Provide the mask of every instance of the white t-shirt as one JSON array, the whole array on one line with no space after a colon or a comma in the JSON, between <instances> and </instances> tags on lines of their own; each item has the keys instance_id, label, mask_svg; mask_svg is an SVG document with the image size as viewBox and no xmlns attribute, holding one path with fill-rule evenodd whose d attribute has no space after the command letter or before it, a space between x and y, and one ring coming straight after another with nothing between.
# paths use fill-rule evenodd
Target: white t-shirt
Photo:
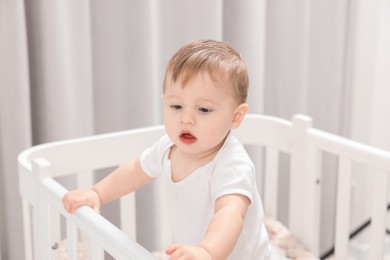
<instances>
[{"instance_id":1,"label":"white t-shirt","mask_svg":"<svg viewBox=\"0 0 390 260\"><path fill-rule=\"evenodd\" d=\"M248 208L243 228L238 241L228 259L240 260L263 259L268 259L271 253L271 249L267 233L263 223L264 212L261 200L256 187L254 166L243 146L233 135L229 134L223 146L212 161L194 171L192 174L179 182L173 183L171 176L171 163L168 157L170 149L173 144L167 135L164 136L150 148L143 152L140 159L142 169L151 177L162 177L171 219L174 242L185 244L197 244L202 240L213 217L216 199L226 194L240 194L249 198L251 202Z\"/></svg>"}]
</instances>

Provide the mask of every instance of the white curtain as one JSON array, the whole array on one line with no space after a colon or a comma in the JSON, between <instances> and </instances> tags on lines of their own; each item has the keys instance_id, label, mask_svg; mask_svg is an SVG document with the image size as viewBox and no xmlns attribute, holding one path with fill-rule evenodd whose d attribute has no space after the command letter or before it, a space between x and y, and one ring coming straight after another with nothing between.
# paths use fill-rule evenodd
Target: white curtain
<instances>
[{"instance_id":1,"label":"white curtain","mask_svg":"<svg viewBox=\"0 0 390 260\"><path fill-rule=\"evenodd\" d=\"M32 141L30 110L29 67L28 62L27 39L25 23L24 6L23 1L5 1L1 0L0 3L0 226L1 259L23 259L23 245L21 242L22 233L21 220L21 202L18 193L18 185L16 159L17 153L31 145Z\"/></svg>"},{"instance_id":2,"label":"white curtain","mask_svg":"<svg viewBox=\"0 0 390 260\"><path fill-rule=\"evenodd\" d=\"M148 0L142 1L66 0L0 0L0 88L1 92L0 153L1 256L5 259L24 259L21 218L21 205L18 189L16 156L23 149L39 143L161 123L161 84L167 60L178 47L192 39L211 38L228 41L241 52L249 67L251 83L249 102L252 113L266 113L290 119L294 113L304 113L312 116L316 127L390 149L390 125L387 114L390 108L386 98L390 96L389 61L389 41L390 13L389 0L344 0L318 1L302 0L291 2L279 0L212 1L204 0ZM334 163L330 157L328 169L330 173L323 177L324 204L322 249L326 250L333 242L332 234L326 231L333 225L334 203L331 194L335 193ZM141 216L150 216L152 206L146 207L141 201L153 195L153 187L142 190L139 202ZM153 249L152 230L146 230L140 240ZM287 178L280 183L287 187Z\"/></svg>"}]
</instances>

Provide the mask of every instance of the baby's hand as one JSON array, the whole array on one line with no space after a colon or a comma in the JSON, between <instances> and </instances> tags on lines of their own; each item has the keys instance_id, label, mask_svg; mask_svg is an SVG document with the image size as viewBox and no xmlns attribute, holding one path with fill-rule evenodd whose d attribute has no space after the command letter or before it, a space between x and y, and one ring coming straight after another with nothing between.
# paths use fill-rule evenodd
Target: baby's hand
<instances>
[{"instance_id":1,"label":"baby's hand","mask_svg":"<svg viewBox=\"0 0 390 260\"><path fill-rule=\"evenodd\" d=\"M95 190L91 189L76 189L78 190L71 191L67 193L63 196L62 201L63 204L65 209L70 213L74 213L80 206L84 206L85 205L89 206L98 212L101 205L101 201L99 195Z\"/></svg>"},{"instance_id":2,"label":"baby's hand","mask_svg":"<svg viewBox=\"0 0 390 260\"><path fill-rule=\"evenodd\" d=\"M210 254L203 247L191 245L173 244L167 249L166 249L165 253L170 256L170 260L182 259L197 260L212 260L212 258Z\"/></svg>"}]
</instances>

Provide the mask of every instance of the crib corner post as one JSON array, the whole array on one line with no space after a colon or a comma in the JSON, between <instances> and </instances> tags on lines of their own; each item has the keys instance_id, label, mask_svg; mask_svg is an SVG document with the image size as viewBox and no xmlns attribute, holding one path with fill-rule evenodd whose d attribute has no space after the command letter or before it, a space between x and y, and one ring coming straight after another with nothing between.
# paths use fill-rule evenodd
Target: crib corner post
<instances>
[{"instance_id":1,"label":"crib corner post","mask_svg":"<svg viewBox=\"0 0 390 260\"><path fill-rule=\"evenodd\" d=\"M289 222L289 228L309 250L318 256L319 252L319 224L320 186L319 179L317 175L318 159L318 152L310 142L308 132L312 125L312 119L304 115L295 115L292 120L292 129L293 148L291 154L290 190L290 198L289 205L290 209Z\"/></svg>"},{"instance_id":2,"label":"crib corner post","mask_svg":"<svg viewBox=\"0 0 390 260\"><path fill-rule=\"evenodd\" d=\"M50 249L44 247L50 245L50 236L49 217L49 209L48 205L43 202L44 201L43 196L44 198L41 182L41 180L49 176L49 171L52 165L46 159L42 158L36 158L31 161L32 167L32 174L37 188L36 191L36 205L32 208L33 220L33 235L34 259L50 259Z\"/></svg>"}]
</instances>

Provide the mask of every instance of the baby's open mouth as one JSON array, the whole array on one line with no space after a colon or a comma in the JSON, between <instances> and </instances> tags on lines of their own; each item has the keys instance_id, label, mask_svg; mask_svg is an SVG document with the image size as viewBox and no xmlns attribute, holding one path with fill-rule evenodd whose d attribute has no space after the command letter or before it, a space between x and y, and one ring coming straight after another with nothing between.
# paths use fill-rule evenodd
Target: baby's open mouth
<instances>
[{"instance_id":1,"label":"baby's open mouth","mask_svg":"<svg viewBox=\"0 0 390 260\"><path fill-rule=\"evenodd\" d=\"M179 137L182 142L186 144L191 144L195 142L196 142L197 138L191 133L187 131L183 131L180 135Z\"/></svg>"}]
</instances>

